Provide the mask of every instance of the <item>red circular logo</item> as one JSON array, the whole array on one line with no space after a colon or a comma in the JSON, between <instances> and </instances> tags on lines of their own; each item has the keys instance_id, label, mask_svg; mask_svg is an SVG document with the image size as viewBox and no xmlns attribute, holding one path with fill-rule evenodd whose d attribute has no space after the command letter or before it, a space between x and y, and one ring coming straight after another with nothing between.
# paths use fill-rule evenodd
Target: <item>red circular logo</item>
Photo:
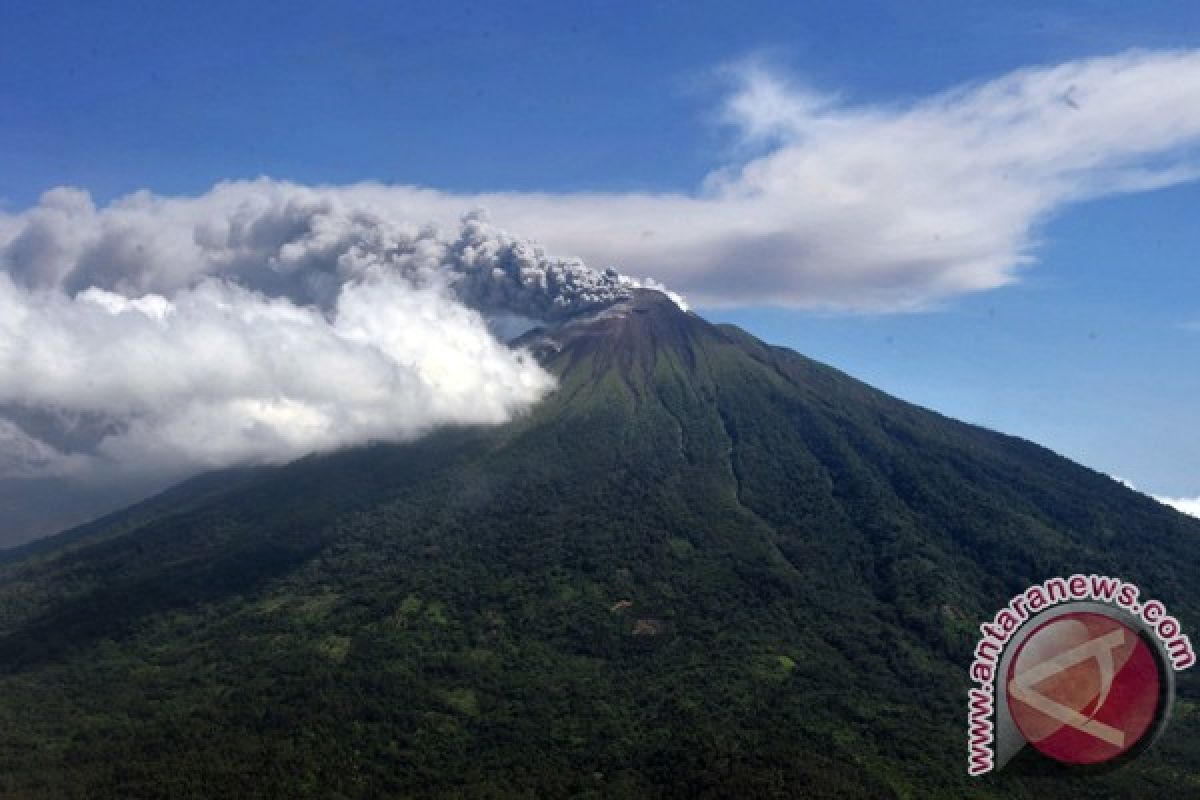
<instances>
[{"instance_id":1,"label":"red circular logo","mask_svg":"<svg viewBox=\"0 0 1200 800\"><path fill-rule=\"evenodd\" d=\"M1011 717L1027 741L1046 756L1071 764L1096 764L1114 759L1132 750L1150 730L1160 711L1160 679L1156 655L1138 633L1118 620L1100 613L1078 612L1061 615L1040 625L1022 642L1009 667L1006 688Z\"/></svg>"}]
</instances>

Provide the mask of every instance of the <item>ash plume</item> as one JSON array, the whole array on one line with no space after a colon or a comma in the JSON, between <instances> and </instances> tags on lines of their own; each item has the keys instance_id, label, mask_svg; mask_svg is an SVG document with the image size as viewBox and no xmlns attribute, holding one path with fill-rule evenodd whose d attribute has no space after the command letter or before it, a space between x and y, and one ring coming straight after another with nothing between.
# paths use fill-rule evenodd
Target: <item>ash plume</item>
<instances>
[{"instance_id":1,"label":"ash plume","mask_svg":"<svg viewBox=\"0 0 1200 800\"><path fill-rule=\"evenodd\" d=\"M161 198L142 191L99 209L85 191L53 189L31 210L0 217L0 478L70 477L91 482L124 475L172 474L241 463L276 463L311 452L378 440L403 440L443 424L495 424L524 411L553 387L553 379L524 351L508 348L498 332L508 326L550 320L620 299L641 283L611 270L595 271L577 259L550 258L537 244L496 228L477 210L447 229L398 217L395 211L333 191L261 181L221 185L199 197Z\"/></svg>"}]
</instances>

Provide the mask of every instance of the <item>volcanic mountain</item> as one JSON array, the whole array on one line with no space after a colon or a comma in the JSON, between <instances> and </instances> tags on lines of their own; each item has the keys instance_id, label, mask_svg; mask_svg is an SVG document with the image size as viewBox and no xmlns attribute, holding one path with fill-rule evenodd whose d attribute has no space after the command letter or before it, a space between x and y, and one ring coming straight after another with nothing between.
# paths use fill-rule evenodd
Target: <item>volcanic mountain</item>
<instances>
[{"instance_id":1,"label":"volcanic mountain","mask_svg":"<svg viewBox=\"0 0 1200 800\"><path fill-rule=\"evenodd\" d=\"M287 466L208 473L116 515L6 554L0 564L0 792L4 797L915 797L1200 796L1200 685L1182 672L1173 724L1149 754L1110 774L1073 778L1028 757L982 781L965 777L967 667L980 623L1025 586L1074 571L1108 573L1142 584L1185 622L1200 619L1200 523L1032 443L964 424L902 402L821 364L681 310L660 293L642 292L526 335L521 341L559 378L559 387L533 411L501 427L441 429L413 443L378 445L306 458Z\"/></svg>"}]
</instances>

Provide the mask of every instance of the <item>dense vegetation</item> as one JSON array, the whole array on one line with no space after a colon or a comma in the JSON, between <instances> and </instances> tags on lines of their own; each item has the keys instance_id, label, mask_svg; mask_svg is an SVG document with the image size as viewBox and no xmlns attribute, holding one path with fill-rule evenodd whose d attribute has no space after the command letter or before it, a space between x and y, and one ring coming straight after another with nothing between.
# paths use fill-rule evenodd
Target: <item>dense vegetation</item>
<instances>
[{"instance_id":1,"label":"dense vegetation","mask_svg":"<svg viewBox=\"0 0 1200 800\"><path fill-rule=\"evenodd\" d=\"M1184 673L1174 723L1152 753L1116 772L1080 782L1030 758L984 781L965 778L965 674L978 623L1029 583L1076 570L1104 572L1140 582L1190 625L1200 621L1196 557L1200 524L1027 442L958 423L899 402L816 363L674 310L655 295L642 295L626 314L577 323L532 344L561 377L561 390L530 415L500 429L442 431L408 446L377 446L304 460L284 468L208 475L141 506L0 562L0 794L7 797L729 797L1200 796L1199 685Z\"/></svg>"}]
</instances>

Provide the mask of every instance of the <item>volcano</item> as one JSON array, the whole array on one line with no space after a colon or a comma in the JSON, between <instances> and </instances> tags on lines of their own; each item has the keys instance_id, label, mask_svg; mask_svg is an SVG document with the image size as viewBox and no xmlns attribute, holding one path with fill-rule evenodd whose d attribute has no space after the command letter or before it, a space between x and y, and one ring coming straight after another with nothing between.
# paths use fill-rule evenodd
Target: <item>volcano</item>
<instances>
[{"instance_id":1,"label":"volcano","mask_svg":"<svg viewBox=\"0 0 1200 800\"><path fill-rule=\"evenodd\" d=\"M634 290L629 296L528 333L518 341L558 377L558 388L530 413L500 427L440 429L411 444L383 444L309 457L282 467L228 470L200 476L121 513L2 555L0 570L0 793L7 797L873 797L1010 797L1200 795L1200 718L1193 711L1200 685L1181 672L1175 720L1148 755L1086 784L1028 758L985 780L965 776L967 670L980 624L1023 588L1061 573L1108 573L1143 585L1184 621L1200 619L1200 523L1028 441L971 426L900 401L821 364L687 312L653 290Z\"/></svg>"}]
</instances>

